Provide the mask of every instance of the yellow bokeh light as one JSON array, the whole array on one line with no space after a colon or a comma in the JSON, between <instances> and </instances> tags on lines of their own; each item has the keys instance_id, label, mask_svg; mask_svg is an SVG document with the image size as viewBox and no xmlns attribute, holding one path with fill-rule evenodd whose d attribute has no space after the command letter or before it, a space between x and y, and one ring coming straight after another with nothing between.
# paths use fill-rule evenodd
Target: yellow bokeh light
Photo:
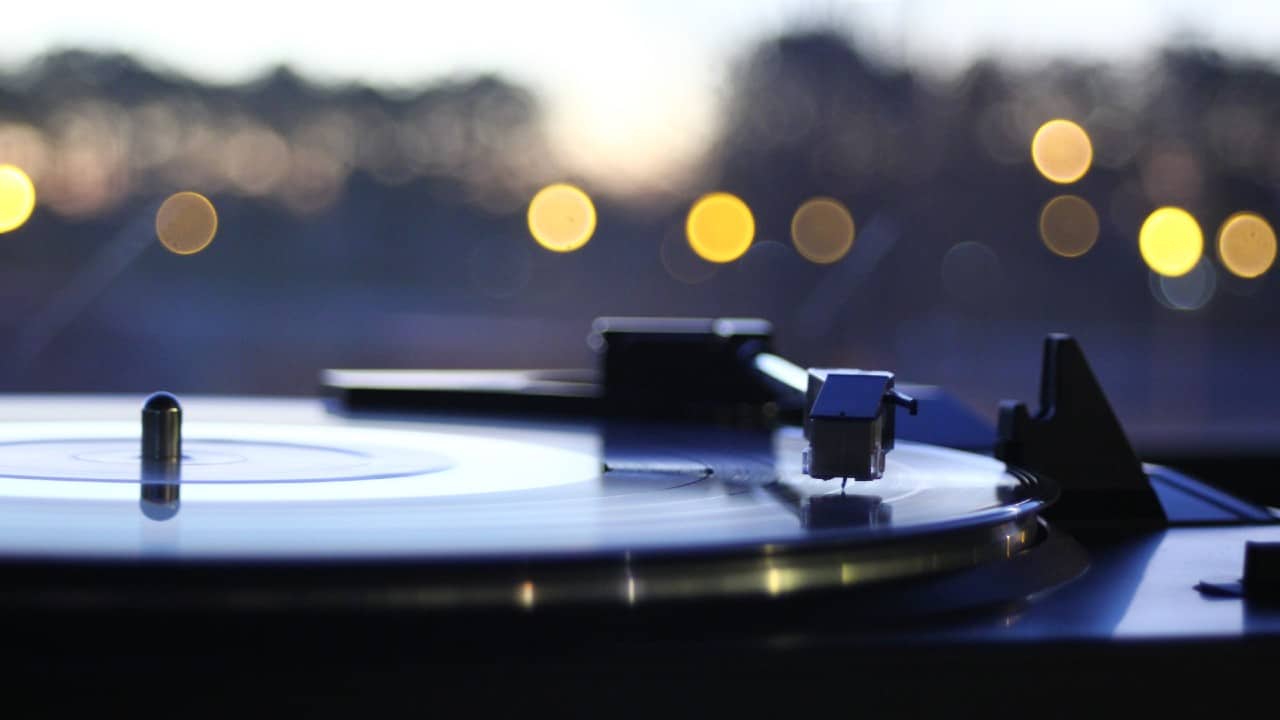
<instances>
[{"instance_id":1,"label":"yellow bokeh light","mask_svg":"<svg viewBox=\"0 0 1280 720\"><path fill-rule=\"evenodd\" d=\"M28 175L21 169L13 165L0 165L0 233L6 233L18 229L30 218L36 203L36 195L34 186Z\"/></svg>"},{"instance_id":2,"label":"yellow bokeh light","mask_svg":"<svg viewBox=\"0 0 1280 720\"><path fill-rule=\"evenodd\" d=\"M1264 273L1272 266L1277 254L1277 239L1274 230L1265 219L1254 213L1243 212L1234 214L1225 221L1218 232L1217 241L1218 253L1223 265L1232 273L1246 279L1256 278Z\"/></svg>"},{"instance_id":3,"label":"yellow bokeh light","mask_svg":"<svg viewBox=\"0 0 1280 720\"><path fill-rule=\"evenodd\" d=\"M214 206L205 196L194 192L180 192L172 195L161 205L156 216L156 233L162 245L175 254L188 255L200 252L211 243L217 231L218 221Z\"/></svg>"},{"instance_id":4,"label":"yellow bokeh light","mask_svg":"<svg viewBox=\"0 0 1280 720\"><path fill-rule=\"evenodd\" d=\"M1041 126L1034 135L1031 145L1031 154L1035 166L1044 177L1055 183L1068 184L1079 180L1089 171L1093 158L1093 148L1089 136L1081 126L1069 120L1055 118Z\"/></svg>"},{"instance_id":5,"label":"yellow bokeh light","mask_svg":"<svg viewBox=\"0 0 1280 720\"><path fill-rule=\"evenodd\" d=\"M717 192L703 196L691 208L686 221L686 234L690 245L698 256L708 261L719 263L728 263L741 257L751 245L755 231L755 222L749 207L739 198L729 193Z\"/></svg>"},{"instance_id":6,"label":"yellow bokeh light","mask_svg":"<svg viewBox=\"0 0 1280 720\"><path fill-rule=\"evenodd\" d=\"M854 244L855 226L851 214L843 204L831 198L819 197L803 203L793 216L791 227L792 240L798 252L809 261L821 264L833 263L844 257Z\"/></svg>"},{"instance_id":7,"label":"yellow bokeh light","mask_svg":"<svg viewBox=\"0 0 1280 720\"><path fill-rule=\"evenodd\" d=\"M1198 223L1190 213L1178 207L1162 207L1151 213L1141 227L1139 238L1139 249L1144 261L1155 273L1168 277L1176 277L1184 275L1193 269L1203 254L1203 233Z\"/></svg>"},{"instance_id":8,"label":"yellow bokeh light","mask_svg":"<svg viewBox=\"0 0 1280 720\"><path fill-rule=\"evenodd\" d=\"M1082 256L1093 247L1099 237L1100 225L1097 213L1088 201L1080 197L1072 195L1061 195L1052 199L1044 206L1040 215L1039 226L1040 235L1046 247L1053 253L1062 257L1073 258Z\"/></svg>"},{"instance_id":9,"label":"yellow bokeh light","mask_svg":"<svg viewBox=\"0 0 1280 720\"><path fill-rule=\"evenodd\" d=\"M528 206L527 218L529 230L540 246L555 252L571 252L584 246L590 239L595 231L597 220L596 210L589 196L579 188L565 183L556 183L543 188L533 198Z\"/></svg>"}]
</instances>

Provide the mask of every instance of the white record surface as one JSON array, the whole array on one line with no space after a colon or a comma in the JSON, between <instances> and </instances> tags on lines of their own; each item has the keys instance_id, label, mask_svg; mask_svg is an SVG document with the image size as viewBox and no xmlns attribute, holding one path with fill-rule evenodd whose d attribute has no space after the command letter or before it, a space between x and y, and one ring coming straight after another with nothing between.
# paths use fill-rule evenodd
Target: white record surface
<instances>
[{"instance_id":1,"label":"white record surface","mask_svg":"<svg viewBox=\"0 0 1280 720\"><path fill-rule=\"evenodd\" d=\"M0 556L127 559L305 559L605 556L808 542L816 538L868 542L966 525L999 524L1039 509L1045 497L991 458L902 441L890 455L884 480L851 484L847 495L839 497L839 483L808 479L799 472L801 440L793 430L779 433L773 448L734 457L730 473L712 451L704 456L696 433L670 449L676 470L603 472L602 433L590 424L551 426L517 422L352 420L327 414L317 400L184 398L184 454L174 515L161 521L140 511L144 474L137 456L139 397L8 397L0 411ZM868 507L867 521L807 528L795 498L823 500L821 508ZM713 469L710 474L678 470L691 459Z\"/></svg>"}]
</instances>

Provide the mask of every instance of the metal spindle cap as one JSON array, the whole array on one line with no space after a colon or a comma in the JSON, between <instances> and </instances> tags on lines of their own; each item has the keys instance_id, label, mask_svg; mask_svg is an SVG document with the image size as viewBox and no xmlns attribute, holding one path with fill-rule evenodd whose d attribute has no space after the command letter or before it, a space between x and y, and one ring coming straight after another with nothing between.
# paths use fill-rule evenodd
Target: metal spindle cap
<instances>
[{"instance_id":1,"label":"metal spindle cap","mask_svg":"<svg viewBox=\"0 0 1280 720\"><path fill-rule=\"evenodd\" d=\"M141 452L143 461L180 461L182 452L181 439L182 408L176 397L169 392L156 392L148 397L142 407L142 429Z\"/></svg>"}]
</instances>

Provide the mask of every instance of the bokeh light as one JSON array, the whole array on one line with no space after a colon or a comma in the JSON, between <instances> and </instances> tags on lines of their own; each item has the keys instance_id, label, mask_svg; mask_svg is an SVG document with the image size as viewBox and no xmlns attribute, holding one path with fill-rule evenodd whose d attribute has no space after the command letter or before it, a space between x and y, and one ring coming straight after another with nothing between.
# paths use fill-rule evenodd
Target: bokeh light
<instances>
[{"instance_id":1,"label":"bokeh light","mask_svg":"<svg viewBox=\"0 0 1280 720\"><path fill-rule=\"evenodd\" d=\"M1139 248L1143 259L1152 271L1167 277L1176 277L1189 273L1203 255L1203 233L1196 219L1185 210L1175 207L1162 207L1151 213L1144 222L1139 233Z\"/></svg>"},{"instance_id":2,"label":"bokeh light","mask_svg":"<svg viewBox=\"0 0 1280 720\"><path fill-rule=\"evenodd\" d=\"M801 205L792 218L791 227L791 236L796 249L805 259L818 264L834 263L844 257L852 247L855 235L855 226L851 214L843 204L831 198L819 197L810 200Z\"/></svg>"},{"instance_id":3,"label":"bokeh light","mask_svg":"<svg viewBox=\"0 0 1280 720\"><path fill-rule=\"evenodd\" d=\"M1044 177L1055 183L1068 184L1079 180L1089 171L1093 158L1093 148L1089 136L1081 126L1069 120L1055 119L1042 125L1032 138L1031 153L1035 166Z\"/></svg>"},{"instance_id":4,"label":"bokeh light","mask_svg":"<svg viewBox=\"0 0 1280 720\"><path fill-rule=\"evenodd\" d=\"M1217 286L1217 276L1212 264L1207 258L1201 258L1188 273L1175 277L1171 277L1152 273L1150 277L1151 290L1157 301L1167 309L1182 311L1194 311L1205 307L1214 296Z\"/></svg>"},{"instance_id":5,"label":"bokeh light","mask_svg":"<svg viewBox=\"0 0 1280 720\"><path fill-rule=\"evenodd\" d=\"M1259 277L1272 266L1277 254L1277 237L1271 225L1262 217L1254 213L1242 212L1233 215L1224 222L1217 235L1217 246L1219 257L1227 270L1239 277L1249 279Z\"/></svg>"},{"instance_id":6,"label":"bokeh light","mask_svg":"<svg viewBox=\"0 0 1280 720\"><path fill-rule=\"evenodd\" d=\"M12 232L22 226L32 214L36 201L35 189L31 180L23 170L13 165L0 165L0 233Z\"/></svg>"},{"instance_id":7,"label":"bokeh light","mask_svg":"<svg viewBox=\"0 0 1280 720\"><path fill-rule=\"evenodd\" d=\"M1148 203L1160 206L1184 206L1200 203L1204 195L1207 167L1196 155L1196 149L1184 143L1172 141L1153 142L1145 149L1137 160L1138 174Z\"/></svg>"},{"instance_id":8,"label":"bokeh light","mask_svg":"<svg viewBox=\"0 0 1280 720\"><path fill-rule=\"evenodd\" d=\"M52 150L49 137L39 128L25 123L0 122L0 165L11 165L21 168L34 184L43 184L43 178L48 176L52 160Z\"/></svg>"},{"instance_id":9,"label":"bokeh light","mask_svg":"<svg viewBox=\"0 0 1280 720\"><path fill-rule=\"evenodd\" d=\"M206 197L198 193L185 191L173 194L163 202L156 215L156 232L159 240L164 247L175 254L188 255L202 251L211 243L217 231L218 221L214 206Z\"/></svg>"},{"instance_id":10,"label":"bokeh light","mask_svg":"<svg viewBox=\"0 0 1280 720\"><path fill-rule=\"evenodd\" d=\"M664 268L671 277L685 284L694 285L707 281L714 277L721 266L704 260L696 255L680 228L674 228L666 233L659 249L659 258Z\"/></svg>"},{"instance_id":11,"label":"bokeh light","mask_svg":"<svg viewBox=\"0 0 1280 720\"><path fill-rule=\"evenodd\" d=\"M1004 286L1004 273L998 256L992 248L983 243L975 241L962 241L949 249L942 259L941 278L943 288L951 298L974 307L989 306L997 301Z\"/></svg>"},{"instance_id":12,"label":"bokeh light","mask_svg":"<svg viewBox=\"0 0 1280 720\"><path fill-rule=\"evenodd\" d=\"M755 222L749 207L739 198L729 193L717 192L702 196L689 211L686 223L686 234L690 245L696 254L706 260L718 263L732 262L742 256L750 246L755 234Z\"/></svg>"},{"instance_id":13,"label":"bokeh light","mask_svg":"<svg viewBox=\"0 0 1280 720\"><path fill-rule=\"evenodd\" d=\"M571 252L584 246L591 238L596 228L597 216L595 208L589 196L579 188L565 183L557 183L545 187L535 194L528 207L527 216L529 230L540 246L555 252Z\"/></svg>"},{"instance_id":14,"label":"bokeh light","mask_svg":"<svg viewBox=\"0 0 1280 720\"><path fill-rule=\"evenodd\" d=\"M288 176L291 163L291 150L286 141L277 133L267 128L254 125L249 125L236 130L225 140L222 156L224 164L223 173L237 192L249 196L263 196L273 192Z\"/></svg>"},{"instance_id":15,"label":"bokeh light","mask_svg":"<svg viewBox=\"0 0 1280 720\"><path fill-rule=\"evenodd\" d=\"M1074 258L1084 255L1093 247L1099 237L1100 225L1097 213L1088 201L1076 195L1060 195L1047 202L1040 213L1039 230L1041 238L1047 248L1056 255L1067 258Z\"/></svg>"}]
</instances>

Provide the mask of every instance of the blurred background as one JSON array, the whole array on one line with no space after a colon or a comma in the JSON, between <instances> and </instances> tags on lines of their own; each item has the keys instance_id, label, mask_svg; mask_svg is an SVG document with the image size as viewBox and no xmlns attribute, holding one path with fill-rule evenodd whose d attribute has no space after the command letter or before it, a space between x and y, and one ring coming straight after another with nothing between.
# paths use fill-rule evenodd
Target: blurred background
<instances>
[{"instance_id":1,"label":"blurred background","mask_svg":"<svg viewBox=\"0 0 1280 720\"><path fill-rule=\"evenodd\" d=\"M128 1L90 5L46 0L6 8L0 43L0 389L30 391L315 393L321 367L549 367L593 365L585 337L595 315L739 315L772 319L781 351L803 363L893 369L905 380L941 384L988 417L1001 397L1036 398L1042 336L1053 330L1078 335L1121 416L1141 442L1269 449L1278 429L1280 297L1273 276L1280 191L1280 8L1256 2L875 2L782 0L411 4L367 0L354 6L231 0L208 6Z\"/></svg>"}]
</instances>

